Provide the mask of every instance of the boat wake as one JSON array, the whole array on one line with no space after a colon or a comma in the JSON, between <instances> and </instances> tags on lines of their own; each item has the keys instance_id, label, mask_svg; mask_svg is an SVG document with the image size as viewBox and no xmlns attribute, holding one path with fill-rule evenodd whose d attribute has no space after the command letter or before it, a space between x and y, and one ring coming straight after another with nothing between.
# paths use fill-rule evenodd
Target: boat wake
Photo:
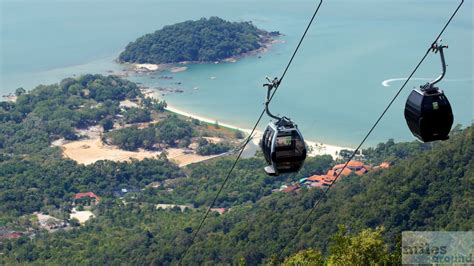
<instances>
[{"instance_id":1,"label":"boat wake","mask_svg":"<svg viewBox=\"0 0 474 266\"><path fill-rule=\"evenodd\" d=\"M394 79L389 79L385 80L380 84L385 87L390 87L390 83L397 81L404 81L408 78L392 78ZM473 80L473 78L469 78L467 79L443 79L443 81L452 82L471 81ZM429 81L433 79L425 78L412 78L411 80Z\"/></svg>"}]
</instances>

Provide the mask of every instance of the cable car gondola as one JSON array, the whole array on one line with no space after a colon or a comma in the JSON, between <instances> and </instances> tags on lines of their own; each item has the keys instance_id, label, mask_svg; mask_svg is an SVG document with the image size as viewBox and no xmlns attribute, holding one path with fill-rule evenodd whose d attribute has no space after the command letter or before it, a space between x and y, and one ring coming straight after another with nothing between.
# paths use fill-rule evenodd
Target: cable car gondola
<instances>
[{"instance_id":1,"label":"cable car gondola","mask_svg":"<svg viewBox=\"0 0 474 266\"><path fill-rule=\"evenodd\" d=\"M441 59L443 71L441 75L433 81L430 82L412 91L407 100L404 113L407 124L413 135L423 142L427 142L439 140L445 140L449 139L449 135L453 122L453 115L451 106L443 91L434 85L443 79L446 71L446 67L443 50L448 46L433 44L432 51L436 53L439 51Z\"/></svg>"},{"instance_id":2,"label":"cable car gondola","mask_svg":"<svg viewBox=\"0 0 474 266\"><path fill-rule=\"evenodd\" d=\"M268 108L271 90L279 85L279 80L276 78L268 84L263 85L268 87L267 98L265 105L266 111L269 116L277 120L276 122L270 122L264 132L260 145L265 158L269 166L265 167L265 171L268 175L275 176L284 173L290 173L299 171L303 165L307 155L307 151L304 139L296 124L286 117L279 117L272 114Z\"/></svg>"}]
</instances>

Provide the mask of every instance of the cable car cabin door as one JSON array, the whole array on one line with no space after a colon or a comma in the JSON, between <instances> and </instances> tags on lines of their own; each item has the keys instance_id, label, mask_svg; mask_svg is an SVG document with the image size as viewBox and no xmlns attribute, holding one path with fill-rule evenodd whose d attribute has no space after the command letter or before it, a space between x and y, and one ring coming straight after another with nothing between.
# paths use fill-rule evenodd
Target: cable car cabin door
<instances>
[{"instance_id":1,"label":"cable car cabin door","mask_svg":"<svg viewBox=\"0 0 474 266\"><path fill-rule=\"evenodd\" d=\"M272 153L272 160L274 169L279 173L283 173L296 172L300 169L303 164L306 157L306 149L305 144L300 134L297 129L293 129L289 130L279 131L275 137Z\"/></svg>"},{"instance_id":2,"label":"cable car cabin door","mask_svg":"<svg viewBox=\"0 0 474 266\"><path fill-rule=\"evenodd\" d=\"M272 144L274 141L274 137L276 130L272 124L269 124L264 132L261 144L261 148L265 158L268 164L272 164L271 154L273 149Z\"/></svg>"}]
</instances>

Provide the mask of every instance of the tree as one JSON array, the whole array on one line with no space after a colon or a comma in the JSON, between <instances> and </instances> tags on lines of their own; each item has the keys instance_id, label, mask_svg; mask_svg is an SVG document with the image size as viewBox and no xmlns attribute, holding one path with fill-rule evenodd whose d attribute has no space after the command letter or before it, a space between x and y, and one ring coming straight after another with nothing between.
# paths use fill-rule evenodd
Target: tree
<instances>
[{"instance_id":1,"label":"tree","mask_svg":"<svg viewBox=\"0 0 474 266\"><path fill-rule=\"evenodd\" d=\"M113 129L114 123L112 119L108 118L107 118L103 120L101 120L100 124L102 125L104 132L108 132L109 130Z\"/></svg>"},{"instance_id":2,"label":"tree","mask_svg":"<svg viewBox=\"0 0 474 266\"><path fill-rule=\"evenodd\" d=\"M236 130L234 134L234 137L237 139L243 139L244 137L244 133L242 131L238 130Z\"/></svg>"},{"instance_id":3,"label":"tree","mask_svg":"<svg viewBox=\"0 0 474 266\"><path fill-rule=\"evenodd\" d=\"M313 249L307 249L301 251L294 255L285 259L282 265L285 266L311 266L324 265L324 258L320 251Z\"/></svg>"},{"instance_id":4,"label":"tree","mask_svg":"<svg viewBox=\"0 0 474 266\"><path fill-rule=\"evenodd\" d=\"M72 218L69 220L69 224L73 227L77 227L80 226L80 223L78 219L76 218Z\"/></svg>"},{"instance_id":5,"label":"tree","mask_svg":"<svg viewBox=\"0 0 474 266\"><path fill-rule=\"evenodd\" d=\"M346 228L344 226L340 226L338 232L332 238L330 246L330 255L327 261L327 265L331 266L334 265L386 265L391 264L392 258L382 237L384 229L383 227L379 227L375 230L371 229L365 229L355 235L349 235Z\"/></svg>"},{"instance_id":6,"label":"tree","mask_svg":"<svg viewBox=\"0 0 474 266\"><path fill-rule=\"evenodd\" d=\"M20 87L21 88L17 88L15 91L15 94L17 97L22 95L26 93L26 90L24 88Z\"/></svg>"},{"instance_id":7,"label":"tree","mask_svg":"<svg viewBox=\"0 0 474 266\"><path fill-rule=\"evenodd\" d=\"M147 122L151 121L151 114L149 110L147 109L133 107L128 109L124 112L124 117L126 122L129 123L136 123Z\"/></svg>"},{"instance_id":8,"label":"tree","mask_svg":"<svg viewBox=\"0 0 474 266\"><path fill-rule=\"evenodd\" d=\"M159 112L163 112L167 106L167 104L165 100L161 101L159 101L155 99L154 98L152 106L155 111Z\"/></svg>"},{"instance_id":9,"label":"tree","mask_svg":"<svg viewBox=\"0 0 474 266\"><path fill-rule=\"evenodd\" d=\"M351 156L353 152L352 150L342 149L341 151L340 149L339 156L345 161L347 161Z\"/></svg>"}]
</instances>

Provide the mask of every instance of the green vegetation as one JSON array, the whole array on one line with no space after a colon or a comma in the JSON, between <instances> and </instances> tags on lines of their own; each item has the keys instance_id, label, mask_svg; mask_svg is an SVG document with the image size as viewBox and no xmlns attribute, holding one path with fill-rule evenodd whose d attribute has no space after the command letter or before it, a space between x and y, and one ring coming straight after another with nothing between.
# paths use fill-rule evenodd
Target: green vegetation
<instances>
[{"instance_id":1,"label":"green vegetation","mask_svg":"<svg viewBox=\"0 0 474 266\"><path fill-rule=\"evenodd\" d=\"M187 21L168 26L151 34L147 34L128 44L124 51L120 54L119 59L121 62L161 64L188 61L205 62L216 61L235 56L258 49L262 46L262 42L268 41L270 34L262 30L258 29L249 22L228 22L217 17L210 17L209 19L203 18L196 21Z\"/></svg>"},{"instance_id":2,"label":"green vegetation","mask_svg":"<svg viewBox=\"0 0 474 266\"><path fill-rule=\"evenodd\" d=\"M230 144L225 142L215 143L210 142L203 138L201 138L198 143L199 145L198 150L197 148L197 153L201 155L211 155L220 154L229 151L233 146Z\"/></svg>"},{"instance_id":3,"label":"green vegetation","mask_svg":"<svg viewBox=\"0 0 474 266\"><path fill-rule=\"evenodd\" d=\"M124 114L124 118L126 123L138 123L147 122L151 121L151 114L150 110L142 108L133 107L125 110Z\"/></svg>"},{"instance_id":4,"label":"green vegetation","mask_svg":"<svg viewBox=\"0 0 474 266\"><path fill-rule=\"evenodd\" d=\"M184 120L180 119L175 115L171 115L156 124L151 124L146 128L140 129L136 127L131 127L113 131L109 133L112 145L116 145L125 150L135 150L139 148L153 149L154 145L159 143L171 146L177 146L180 142L185 141L189 142L189 139L193 137L194 132L191 123Z\"/></svg>"},{"instance_id":5,"label":"green vegetation","mask_svg":"<svg viewBox=\"0 0 474 266\"><path fill-rule=\"evenodd\" d=\"M195 134L213 134L208 130L204 130L205 126L183 120L175 115L163 114L166 103L143 97L139 89L135 84L114 76L86 75L74 79L68 78L56 84L46 86L41 85L28 92L21 88L17 90L17 102L1 102L0 107L0 191L0 226L13 221L19 217L37 211L49 212L55 209L67 211L72 194L82 191L93 191L103 196L111 196L114 190L124 187L136 187L143 188L150 183L184 176L183 172L173 163L167 160L165 155L159 158L120 163L108 161L100 161L88 166L84 166L63 158L60 148L51 146L52 142L58 139L75 140L80 137L77 130L99 125L112 136L117 145L130 150L140 147L150 148L157 142L175 145L187 140ZM139 122L151 119L151 115L160 117L160 122L142 130L132 127L113 131L114 122ZM121 100L133 101L141 107L123 108L119 107Z\"/></svg>"},{"instance_id":6,"label":"green vegetation","mask_svg":"<svg viewBox=\"0 0 474 266\"><path fill-rule=\"evenodd\" d=\"M348 234L347 229L342 225L339 230L331 239L329 243L330 251L325 259L320 250L310 249L302 250L296 254L286 258L282 265L287 266L295 266L326 265L330 266L343 265L398 265L402 262L399 255L395 253L391 254L388 250L388 245L384 243L384 240L382 236L383 228L371 229L367 229L363 230L357 234L353 235ZM269 265L276 264L270 262Z\"/></svg>"},{"instance_id":7,"label":"green vegetation","mask_svg":"<svg viewBox=\"0 0 474 266\"><path fill-rule=\"evenodd\" d=\"M227 173L228 169L232 166L234 158L228 157L205 163L191 165L186 170L189 178L182 178L174 180L165 186L158 188L148 189L143 193L139 195L134 195L135 199L131 200L136 202L163 203L191 204L196 207L205 206L211 202L221 185ZM299 178L300 174L295 177L292 175L282 175L275 177L267 176L262 170L265 165L263 158L241 160L234 170L233 175L236 179L229 182L228 186L223 191L222 195L216 202L215 206L228 208L240 204L256 202L263 197L272 195L272 190ZM333 162L329 155L312 158L308 158L308 164L301 170L310 174L322 174L330 167ZM312 165L316 169L325 169L319 171L312 168Z\"/></svg>"},{"instance_id":8,"label":"green vegetation","mask_svg":"<svg viewBox=\"0 0 474 266\"><path fill-rule=\"evenodd\" d=\"M1 102L0 191L0 226L24 232L26 236L10 240L0 239L0 265L22 264L85 265L120 264L175 264L188 246L205 210L209 206L235 159L231 156L180 168L163 155L157 158L126 162L101 161L85 166L61 157L60 149L50 145L53 140L75 134L77 128L94 125L110 128L118 114L125 115L119 107L119 99L133 100L161 121L143 129L136 127L113 130L103 136L114 139L113 134L124 138L128 146L151 146L144 142L149 138L159 144L176 145L189 138L198 138L210 133L235 135L235 132L151 110L143 104L135 85L116 77L90 76L64 81L59 85L41 86L29 92L18 91L19 97L16 103ZM400 233L405 230L473 230L473 225L474 127L462 129L455 127L448 141L429 144L388 142L364 151L369 162L391 161L392 165L389 169L374 170L365 175L344 177L330 191L300 231L296 231L313 206L323 195L322 190L302 188L299 192L285 193L275 190L282 185L315 174L322 174L335 163L329 155L309 158L301 171L296 175L266 176L262 170L265 163L261 156L240 160L215 205L228 211L222 215L212 212L182 264L260 264L311 265L315 264L344 265L348 263L386 265L400 263ZM37 228L37 221L30 215L37 210L68 221L74 193L92 191L101 197L100 203L91 209L97 217L80 226L76 220L69 220L73 228L52 233ZM185 204L192 207L182 212L177 208L166 210L156 209L156 203ZM131 187L137 189L120 199L113 193L118 189ZM99 88L110 86L121 92L122 96L110 95ZM97 95L108 95L112 98L92 98L92 91ZM139 140L126 140L137 135ZM84 89L75 90L76 84Z\"/></svg>"},{"instance_id":9,"label":"green vegetation","mask_svg":"<svg viewBox=\"0 0 474 266\"><path fill-rule=\"evenodd\" d=\"M399 260L398 240L402 230L472 230L472 185L474 149L472 141L473 129L468 128L451 136L449 141L434 144L431 150L416 153L407 160L400 160L391 169L374 171L366 176L342 179L335 187L299 233L294 232L317 199L321 198L321 189L305 190L295 194L260 192L255 195L255 199L245 200L247 190L264 188L267 181L270 189L295 178L290 176L270 178L261 173L262 159L247 159L242 161L218 202L216 206L233 208L222 216L212 213L183 264L224 263L270 263L275 260L284 260L288 263L309 260L324 261L332 265L342 265L344 261L374 262L388 264ZM195 207L207 206L223 178L222 174L231 163L231 159L222 159L211 163L195 165L185 170L192 174L191 178L178 179L172 187L146 190L126 199L126 206L119 201L107 200L97 206L98 218L71 232L39 234L34 240L22 239L5 242L3 263L26 262L62 264L67 263L78 264L124 263L167 264L176 262L182 254L203 214L204 208L182 212L178 210L155 210L153 200L186 203L195 202ZM336 224L345 224L354 235L349 235L337 228ZM382 226L388 229L368 229ZM309 248L313 250L296 253ZM281 249L288 242L287 249Z\"/></svg>"},{"instance_id":10,"label":"green vegetation","mask_svg":"<svg viewBox=\"0 0 474 266\"><path fill-rule=\"evenodd\" d=\"M78 138L74 128L86 128L93 125L102 124L120 113L119 101L126 99L137 101L143 96L137 86L133 83L113 76L92 75L88 74L75 79L69 78L65 79L58 84L48 85L40 85L28 93L22 91L15 102L2 102L0 108L0 149L7 154L25 154L37 152L49 146L52 140L63 138L67 140L73 140Z\"/></svg>"},{"instance_id":11,"label":"green vegetation","mask_svg":"<svg viewBox=\"0 0 474 266\"><path fill-rule=\"evenodd\" d=\"M181 119L177 115L171 114L166 117L155 124L150 124L145 128L139 128L135 126L112 131L107 136L111 144L119 146L122 149L133 151L139 148L150 149L161 149L161 147L177 147L184 148L188 147L192 139L200 137L197 141L199 146L196 151L198 155L209 155L220 154L230 150L235 146L228 141L215 144L209 142L201 136L205 135L216 135L215 133L205 130L209 125Z\"/></svg>"}]
</instances>

